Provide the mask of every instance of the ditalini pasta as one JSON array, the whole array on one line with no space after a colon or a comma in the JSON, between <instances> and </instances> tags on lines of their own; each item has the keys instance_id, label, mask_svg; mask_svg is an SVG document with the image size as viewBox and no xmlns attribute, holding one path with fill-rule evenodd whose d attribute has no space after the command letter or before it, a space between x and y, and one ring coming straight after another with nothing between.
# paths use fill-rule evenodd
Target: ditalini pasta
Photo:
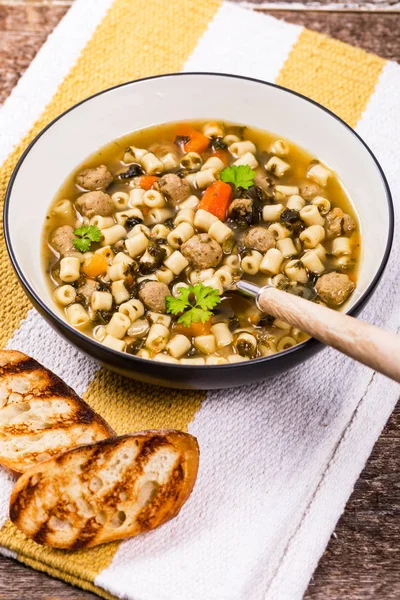
<instances>
[{"instance_id":1,"label":"ditalini pasta","mask_svg":"<svg viewBox=\"0 0 400 600\"><path fill-rule=\"evenodd\" d=\"M252 302L228 291L240 278L248 279L262 286L266 284L339 309L351 295L355 288L360 257L360 228L352 206L335 172L318 159L289 141L256 129L218 121L203 121L166 124L131 134L99 150L74 171L60 189L48 211L43 234L43 264L54 301L69 324L114 351L126 352L141 358L171 365L200 366L232 365L286 350L307 339L307 335L283 321L262 314Z\"/></svg>"}]
</instances>

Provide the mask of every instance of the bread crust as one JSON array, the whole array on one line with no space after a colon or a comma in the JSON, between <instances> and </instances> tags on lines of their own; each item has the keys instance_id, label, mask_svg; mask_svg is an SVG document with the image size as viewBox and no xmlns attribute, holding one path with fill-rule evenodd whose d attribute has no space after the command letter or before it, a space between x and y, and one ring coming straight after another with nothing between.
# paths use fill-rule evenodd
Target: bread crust
<instances>
[{"instance_id":1,"label":"bread crust","mask_svg":"<svg viewBox=\"0 0 400 600\"><path fill-rule=\"evenodd\" d=\"M47 459L75 446L115 436L115 433L109 425L67 385L57 376L32 358L21 352L12 350L0 350L0 464L11 470L20 473L25 472L39 461Z\"/></svg>"},{"instance_id":2,"label":"bread crust","mask_svg":"<svg viewBox=\"0 0 400 600\"><path fill-rule=\"evenodd\" d=\"M150 430L109 439L71 449L51 459L37 464L19 478L12 492L10 502L10 518L18 528L38 543L58 548L73 550L91 547L107 542L125 539L156 528L176 516L192 492L197 476L199 461L199 449L196 438L189 434L174 430Z\"/></svg>"}]
</instances>

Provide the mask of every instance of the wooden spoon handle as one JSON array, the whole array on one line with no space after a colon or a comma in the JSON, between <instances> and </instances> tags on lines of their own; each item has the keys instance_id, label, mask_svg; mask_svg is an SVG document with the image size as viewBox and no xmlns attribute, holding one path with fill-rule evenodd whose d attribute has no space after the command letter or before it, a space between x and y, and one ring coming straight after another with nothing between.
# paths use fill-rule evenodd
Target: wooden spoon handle
<instances>
[{"instance_id":1,"label":"wooden spoon handle","mask_svg":"<svg viewBox=\"0 0 400 600\"><path fill-rule=\"evenodd\" d=\"M394 334L344 314L277 289L271 286L262 289L257 300L258 306L262 311L272 315L309 334L321 342L332 347L375 370L380 372L400 383L400 337Z\"/></svg>"}]
</instances>

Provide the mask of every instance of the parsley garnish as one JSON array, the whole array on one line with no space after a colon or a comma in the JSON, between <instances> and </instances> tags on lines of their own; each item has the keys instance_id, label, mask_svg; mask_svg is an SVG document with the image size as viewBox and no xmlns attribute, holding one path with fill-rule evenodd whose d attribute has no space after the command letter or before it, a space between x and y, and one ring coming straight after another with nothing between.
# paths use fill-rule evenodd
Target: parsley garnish
<instances>
[{"instance_id":1,"label":"parsley garnish","mask_svg":"<svg viewBox=\"0 0 400 600\"><path fill-rule=\"evenodd\" d=\"M167 312L175 315L180 314L178 322L187 327L192 323L200 322L205 323L212 315L212 309L221 301L218 290L209 286L205 286L202 283L187 287L180 287L178 297L167 296L166 299Z\"/></svg>"},{"instance_id":2,"label":"parsley garnish","mask_svg":"<svg viewBox=\"0 0 400 600\"><path fill-rule=\"evenodd\" d=\"M74 235L76 236L73 240L73 244L75 249L81 252L86 252L90 249L92 242L99 242L101 239L101 232L99 228L93 225L86 225L74 230Z\"/></svg>"},{"instance_id":3,"label":"parsley garnish","mask_svg":"<svg viewBox=\"0 0 400 600\"><path fill-rule=\"evenodd\" d=\"M254 179L256 174L248 165L233 165L222 170L220 177L222 181L233 184L237 188L247 189L251 187L254 183Z\"/></svg>"}]
</instances>

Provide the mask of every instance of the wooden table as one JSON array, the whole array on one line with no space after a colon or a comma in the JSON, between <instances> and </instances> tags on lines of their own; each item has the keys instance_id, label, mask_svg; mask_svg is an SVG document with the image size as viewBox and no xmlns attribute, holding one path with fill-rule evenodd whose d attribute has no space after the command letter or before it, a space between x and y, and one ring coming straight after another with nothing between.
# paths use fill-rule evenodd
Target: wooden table
<instances>
[{"instance_id":1,"label":"wooden table","mask_svg":"<svg viewBox=\"0 0 400 600\"><path fill-rule=\"evenodd\" d=\"M400 600L400 406L390 419L356 485L351 498L310 584L305 599L312 600ZM360 0L331 2L330 0L272 1L253 0L244 4L294 23L301 24L390 59L400 61L400 2L393 0ZM0 0L0 103L3 102L50 32L72 4L73 0ZM0 600L95 600L97 596L79 590L0 556Z\"/></svg>"}]
</instances>

